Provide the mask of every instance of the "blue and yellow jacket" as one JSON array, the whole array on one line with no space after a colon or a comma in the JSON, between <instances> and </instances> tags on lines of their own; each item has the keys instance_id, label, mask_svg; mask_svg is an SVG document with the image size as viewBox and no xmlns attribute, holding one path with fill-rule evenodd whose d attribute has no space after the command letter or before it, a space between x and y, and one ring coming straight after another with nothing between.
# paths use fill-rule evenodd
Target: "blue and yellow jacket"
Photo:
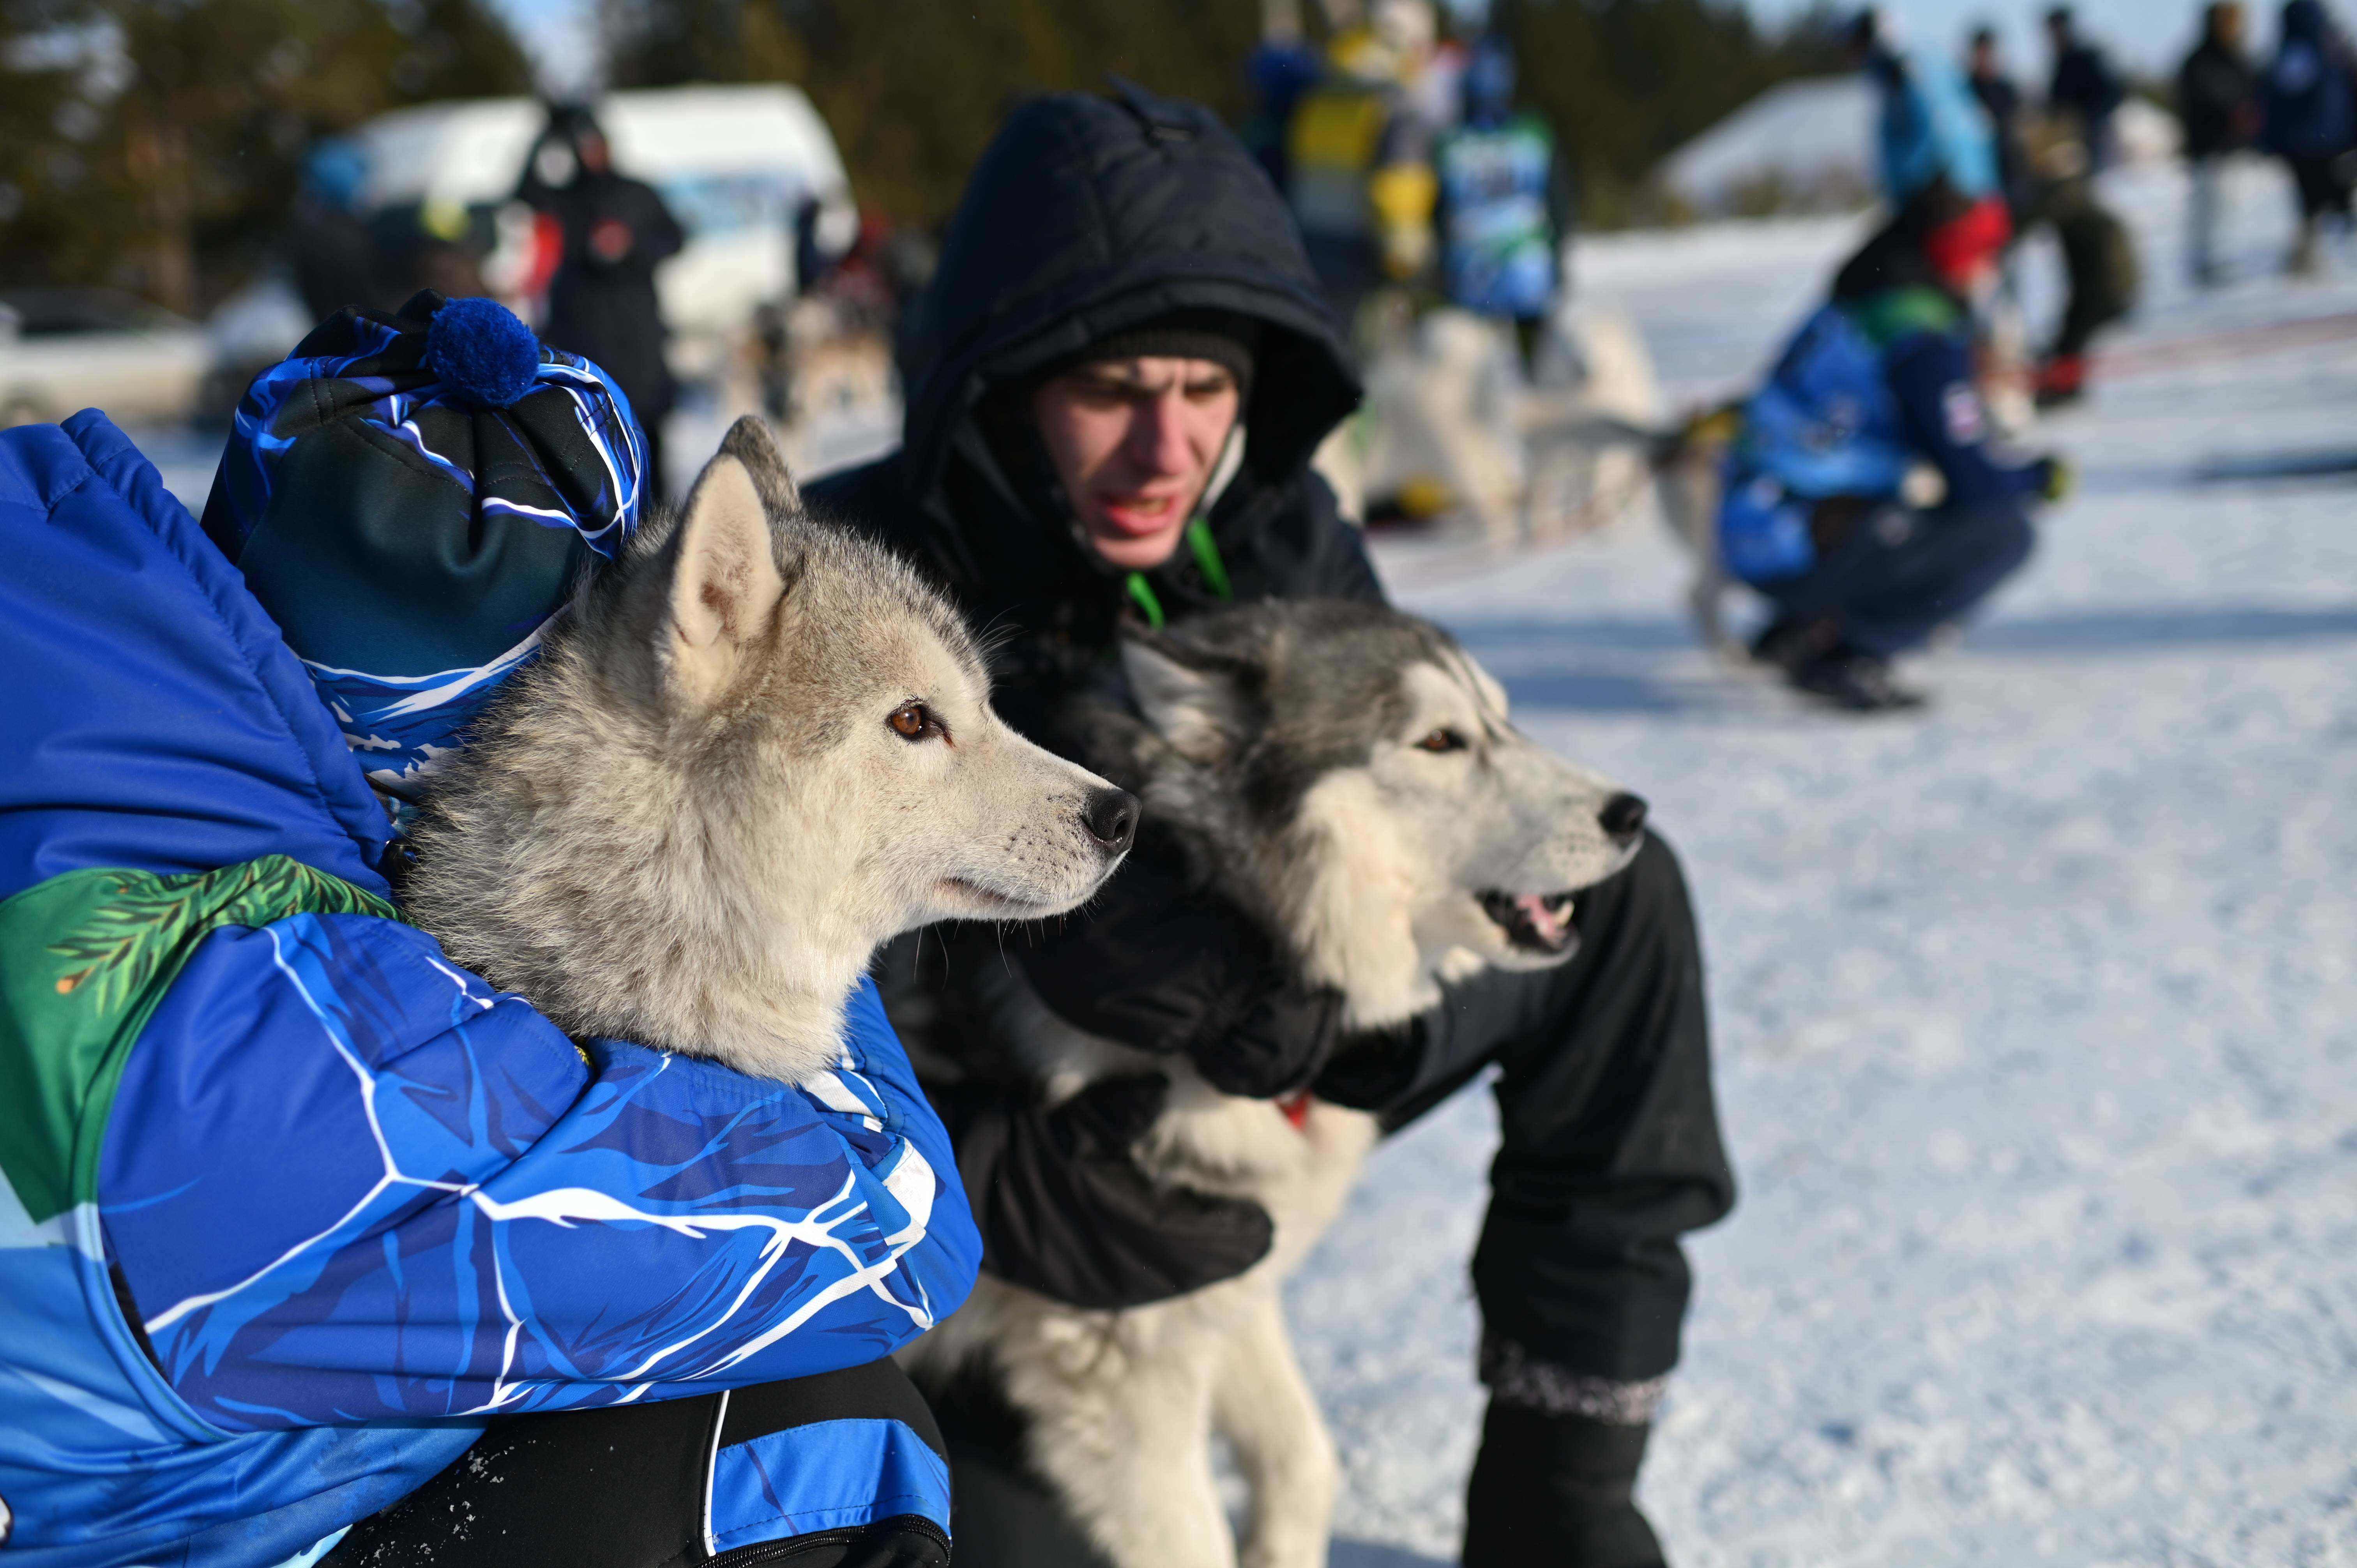
<instances>
[{"instance_id":1,"label":"blue and yellow jacket","mask_svg":"<svg viewBox=\"0 0 2357 1568\"><path fill-rule=\"evenodd\" d=\"M515 995L498 993L400 919L376 871L387 823L310 680L238 575L120 431L93 412L0 436L0 1493L6 1561L31 1568L145 1564L247 1568L311 1561L347 1526L412 1490L473 1443L491 1415L669 1398L834 1369L887 1355L960 1305L980 1251L949 1145L869 985L853 997L840 1063L800 1090L620 1041L572 1041ZM715 1528L737 1541L770 1539L921 1511L947 1528L947 1477L929 1448L896 1423L830 1423L770 1436L735 1487L726 1450L716 1471Z\"/></svg>"}]
</instances>

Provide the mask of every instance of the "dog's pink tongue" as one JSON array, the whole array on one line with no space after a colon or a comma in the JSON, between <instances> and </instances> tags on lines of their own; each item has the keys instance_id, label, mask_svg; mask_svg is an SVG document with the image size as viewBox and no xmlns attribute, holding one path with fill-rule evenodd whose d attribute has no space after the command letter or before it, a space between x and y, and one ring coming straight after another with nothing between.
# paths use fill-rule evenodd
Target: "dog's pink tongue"
<instances>
[{"instance_id":1,"label":"dog's pink tongue","mask_svg":"<svg viewBox=\"0 0 2357 1568\"><path fill-rule=\"evenodd\" d=\"M1516 907L1523 912L1539 936L1550 946L1561 946L1565 939L1565 927L1561 918L1549 908L1547 898L1538 895L1520 895L1513 899Z\"/></svg>"}]
</instances>

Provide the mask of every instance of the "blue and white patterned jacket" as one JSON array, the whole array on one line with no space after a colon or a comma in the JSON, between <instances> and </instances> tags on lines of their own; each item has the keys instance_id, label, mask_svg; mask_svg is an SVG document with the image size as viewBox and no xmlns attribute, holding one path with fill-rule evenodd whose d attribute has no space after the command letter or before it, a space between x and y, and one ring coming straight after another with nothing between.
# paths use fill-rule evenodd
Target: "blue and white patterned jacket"
<instances>
[{"instance_id":1,"label":"blue and white patterned jacket","mask_svg":"<svg viewBox=\"0 0 2357 1568\"><path fill-rule=\"evenodd\" d=\"M312 681L221 554L126 439L91 413L0 435L0 1503L5 1503L5 1553L23 1568L168 1563L241 1568L307 1561L352 1521L403 1497L473 1443L490 1415L670 1398L858 1365L888 1353L952 1310L971 1289L980 1248L945 1135L868 985L852 999L841 1063L806 1090L750 1078L624 1042L579 1045L449 961L425 933L391 918L375 865L389 832ZM919 1511L908 1506L915 1440L883 1443L822 1424L809 1443L857 1440L845 1451L762 1455L769 1471L810 1478L766 1504L793 1514L782 1534L861 1522L888 1480L888 1509L948 1520L945 1474ZM112 1005L152 1008L111 1055L73 1058L51 1015L118 981ZM39 912L94 888L102 911L137 939L48 931ZM303 886L308 902L282 918L239 916L238 887ZM117 962L139 942L173 956L161 969Z\"/></svg>"}]
</instances>

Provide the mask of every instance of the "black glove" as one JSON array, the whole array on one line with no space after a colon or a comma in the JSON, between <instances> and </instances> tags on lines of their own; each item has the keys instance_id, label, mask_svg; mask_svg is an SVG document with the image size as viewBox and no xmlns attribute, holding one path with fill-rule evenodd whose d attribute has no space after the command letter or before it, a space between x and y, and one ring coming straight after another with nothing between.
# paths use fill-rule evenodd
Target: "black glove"
<instances>
[{"instance_id":1,"label":"black glove","mask_svg":"<svg viewBox=\"0 0 2357 1568\"><path fill-rule=\"evenodd\" d=\"M1170 1086L1159 1074L1100 1080L1051 1111L1039 1104L1026 1089L971 1084L936 1097L957 1149L960 1172L983 1240L983 1266L996 1276L1071 1305L1092 1310L1119 1309L1163 1300L1235 1276L1266 1254L1273 1241L1273 1221L1258 1205L1155 1184L1135 1164L1131 1150L1162 1112Z\"/></svg>"},{"instance_id":2,"label":"black glove","mask_svg":"<svg viewBox=\"0 0 2357 1568\"><path fill-rule=\"evenodd\" d=\"M1311 1080L1330 1055L1340 1032L1343 999L1333 990L1302 983L1291 960L1259 923L1225 898L1190 886L1174 852L1144 846L1088 909L1042 935L1021 956L1027 976L1047 1006L1080 1029L1147 1051L1187 1056L1212 1086L1229 1094L1265 1099L1282 1095Z\"/></svg>"},{"instance_id":3,"label":"black glove","mask_svg":"<svg viewBox=\"0 0 2357 1568\"><path fill-rule=\"evenodd\" d=\"M1427 1012L1392 1027L1345 1035L1338 1043L1332 1057L1312 1084L1313 1092L1323 1101L1376 1113L1392 1109L1413 1089L1429 1049L1428 1037L1434 1015Z\"/></svg>"}]
</instances>

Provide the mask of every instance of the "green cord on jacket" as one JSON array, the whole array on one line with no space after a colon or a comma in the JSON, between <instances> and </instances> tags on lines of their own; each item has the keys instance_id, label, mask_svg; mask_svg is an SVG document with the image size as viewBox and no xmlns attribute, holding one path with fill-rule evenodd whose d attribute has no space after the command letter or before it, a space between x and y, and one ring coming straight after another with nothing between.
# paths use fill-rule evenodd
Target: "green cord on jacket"
<instances>
[{"instance_id":1,"label":"green cord on jacket","mask_svg":"<svg viewBox=\"0 0 2357 1568\"><path fill-rule=\"evenodd\" d=\"M1189 523L1184 532L1202 577L1222 601L1233 602L1232 584L1207 519L1197 517ZM1131 598L1136 603L1151 628L1160 630L1168 619L1158 599L1144 572L1132 571L1126 576L1126 589Z\"/></svg>"}]
</instances>

